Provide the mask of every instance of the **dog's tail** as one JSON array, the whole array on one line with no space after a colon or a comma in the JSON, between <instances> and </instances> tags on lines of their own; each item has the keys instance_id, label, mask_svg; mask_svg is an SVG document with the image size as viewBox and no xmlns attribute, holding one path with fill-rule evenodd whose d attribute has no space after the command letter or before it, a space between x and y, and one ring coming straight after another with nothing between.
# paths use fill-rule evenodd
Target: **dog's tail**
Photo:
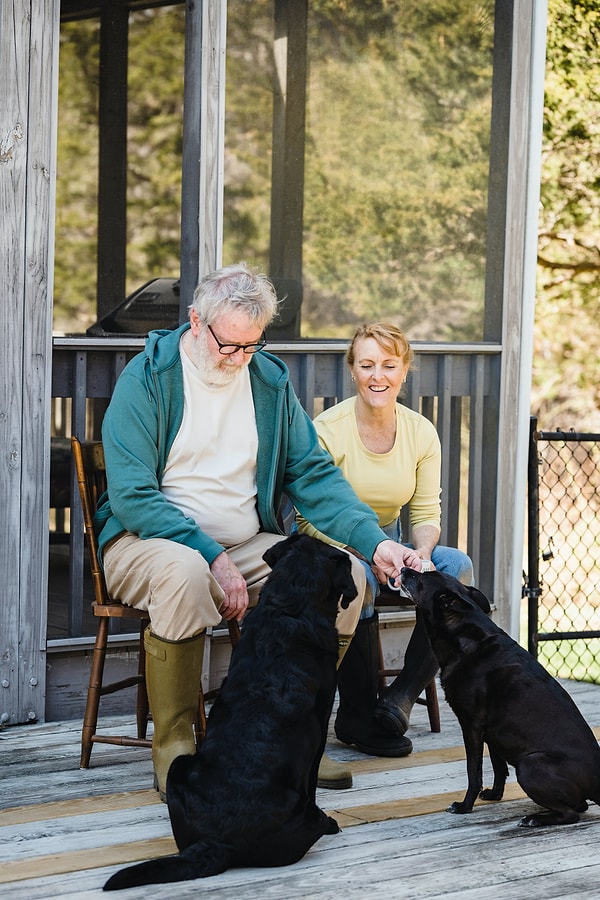
<instances>
[{"instance_id":1,"label":"dog's tail","mask_svg":"<svg viewBox=\"0 0 600 900\"><path fill-rule=\"evenodd\" d=\"M229 856L225 847L209 839L192 845L180 854L146 861L120 870L110 877L103 887L104 891L119 890L141 885L186 881L218 874L229 868Z\"/></svg>"}]
</instances>

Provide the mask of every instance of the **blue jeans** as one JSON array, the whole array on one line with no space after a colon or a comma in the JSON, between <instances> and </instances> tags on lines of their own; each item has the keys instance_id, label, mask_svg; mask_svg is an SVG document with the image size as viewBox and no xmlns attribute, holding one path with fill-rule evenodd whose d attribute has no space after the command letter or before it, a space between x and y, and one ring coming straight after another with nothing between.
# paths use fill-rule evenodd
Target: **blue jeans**
<instances>
[{"instance_id":1,"label":"blue jeans","mask_svg":"<svg viewBox=\"0 0 600 900\"><path fill-rule=\"evenodd\" d=\"M437 544L432 553L431 558L436 570L451 575L466 585L474 585L474 580L473 564L469 556L458 549ZM400 518L397 519L382 529L387 536L398 543L403 543ZM369 564L363 561L366 571L368 584L371 588L371 595L375 599L379 592L380 586ZM374 599L372 603L364 606L360 618L363 619L372 617L374 613ZM412 543L404 545L413 549Z\"/></svg>"}]
</instances>

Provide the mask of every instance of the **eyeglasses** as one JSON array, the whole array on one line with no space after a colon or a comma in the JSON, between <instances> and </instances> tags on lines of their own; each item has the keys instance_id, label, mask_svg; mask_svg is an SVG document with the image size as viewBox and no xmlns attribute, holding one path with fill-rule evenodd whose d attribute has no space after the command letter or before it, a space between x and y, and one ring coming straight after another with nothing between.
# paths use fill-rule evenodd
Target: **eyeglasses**
<instances>
[{"instance_id":1,"label":"eyeglasses","mask_svg":"<svg viewBox=\"0 0 600 900\"><path fill-rule=\"evenodd\" d=\"M266 346L267 342L263 332L261 339L257 342L242 344L224 343L219 340L212 328L211 325L205 322L207 327L218 346L219 353L223 355L232 355L241 349L246 354L253 354L260 351Z\"/></svg>"}]
</instances>

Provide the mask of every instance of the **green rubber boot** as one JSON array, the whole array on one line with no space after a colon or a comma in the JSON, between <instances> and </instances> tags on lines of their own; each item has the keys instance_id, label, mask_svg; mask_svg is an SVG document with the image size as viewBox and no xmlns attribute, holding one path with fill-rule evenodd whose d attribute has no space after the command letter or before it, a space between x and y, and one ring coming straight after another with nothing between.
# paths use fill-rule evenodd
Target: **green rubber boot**
<instances>
[{"instance_id":1,"label":"green rubber boot","mask_svg":"<svg viewBox=\"0 0 600 900\"><path fill-rule=\"evenodd\" d=\"M338 790L351 788L353 783L352 773L348 766L333 760L324 753L319 764L317 784L319 788Z\"/></svg>"},{"instance_id":2,"label":"green rubber boot","mask_svg":"<svg viewBox=\"0 0 600 900\"><path fill-rule=\"evenodd\" d=\"M164 803L168 770L174 758L183 754L193 754L196 750L195 726L197 719L205 636L204 632L190 639L174 642L159 638L147 627L144 636L146 659L146 677L148 697L154 726L152 753L155 785Z\"/></svg>"}]
</instances>

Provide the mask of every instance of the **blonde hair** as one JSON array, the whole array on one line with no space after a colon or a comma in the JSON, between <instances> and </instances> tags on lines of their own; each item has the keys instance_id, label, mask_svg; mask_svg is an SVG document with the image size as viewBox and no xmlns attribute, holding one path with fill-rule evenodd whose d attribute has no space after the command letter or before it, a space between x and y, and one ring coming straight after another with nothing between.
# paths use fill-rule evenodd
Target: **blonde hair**
<instances>
[{"instance_id":1,"label":"blonde hair","mask_svg":"<svg viewBox=\"0 0 600 900\"><path fill-rule=\"evenodd\" d=\"M355 350L356 342L361 339L372 338L385 350L400 358L405 365L412 366L414 359L414 354L408 340L400 329L390 323L366 323L357 327L346 353L346 362L351 369L355 362Z\"/></svg>"}]
</instances>

